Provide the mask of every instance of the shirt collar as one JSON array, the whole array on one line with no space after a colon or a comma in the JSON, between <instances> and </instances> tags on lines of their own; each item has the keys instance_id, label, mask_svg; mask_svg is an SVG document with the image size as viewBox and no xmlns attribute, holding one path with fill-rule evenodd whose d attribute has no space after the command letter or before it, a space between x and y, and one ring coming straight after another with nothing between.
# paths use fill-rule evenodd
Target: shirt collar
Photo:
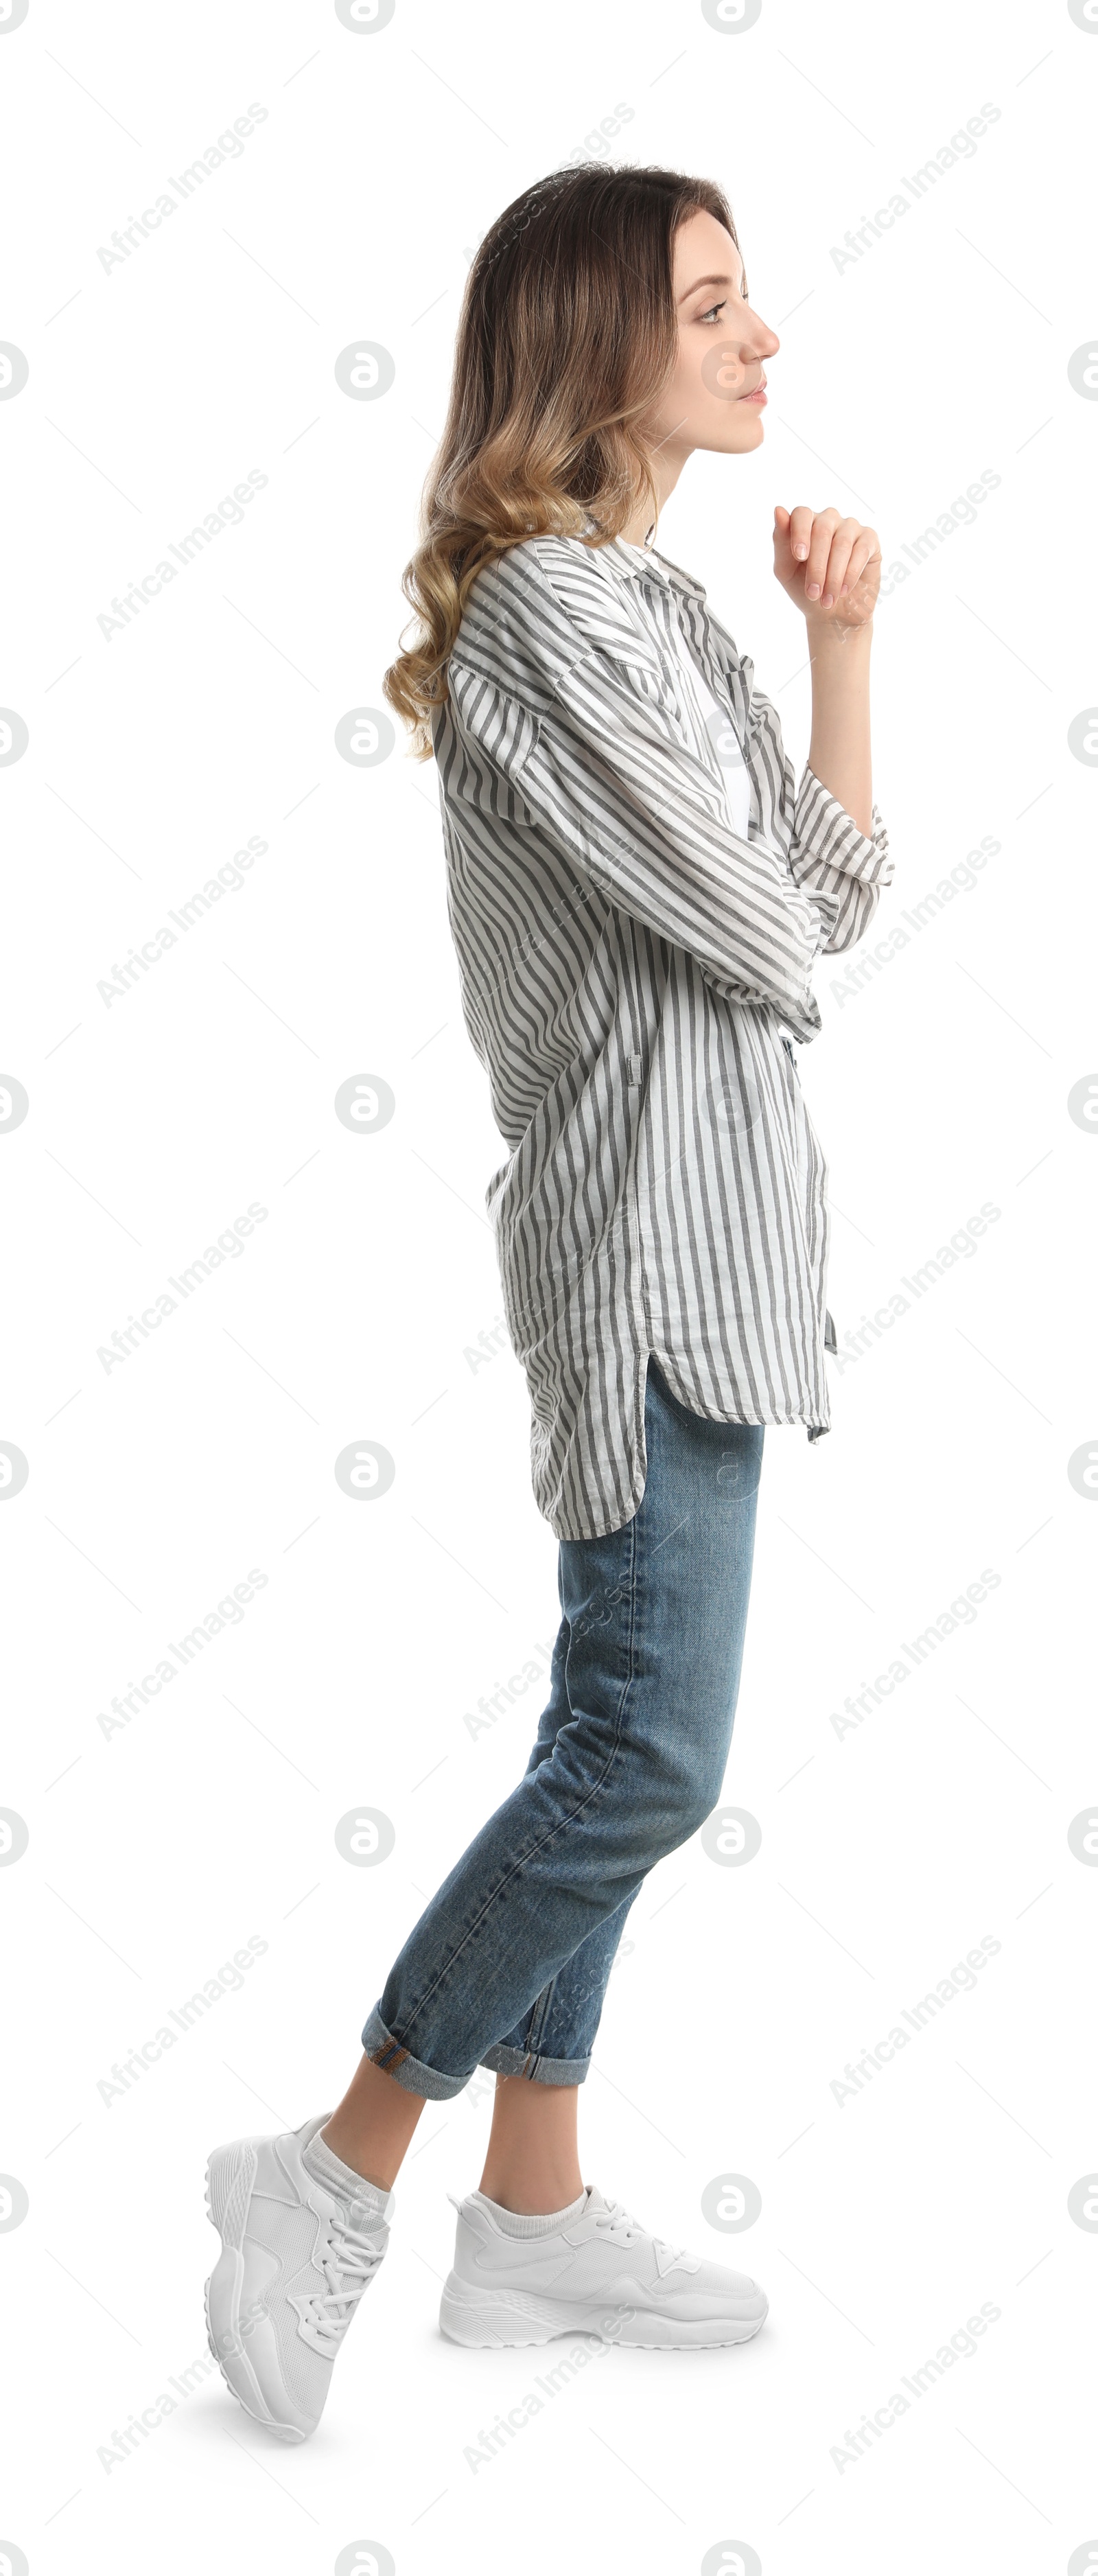
<instances>
[{"instance_id":1,"label":"shirt collar","mask_svg":"<svg viewBox=\"0 0 1098 2576\"><path fill-rule=\"evenodd\" d=\"M750 656L740 653L730 638L715 630L707 615L706 622L715 661L731 691L739 739L747 752L761 730L761 716L753 694L754 666ZM587 549L591 565L601 568L602 577L619 587L654 577L644 562L639 561L614 538L600 546ZM703 606L707 603L704 587L696 578L652 549L644 550L656 559L671 586ZM586 534L596 533L597 522L589 514Z\"/></svg>"},{"instance_id":2,"label":"shirt collar","mask_svg":"<svg viewBox=\"0 0 1098 2576\"><path fill-rule=\"evenodd\" d=\"M590 550L592 561L618 580L641 581L648 577L659 579L662 574L672 586L697 599L705 600L704 586L694 576L652 548L639 550L648 560L642 560L616 539L610 539L603 545ZM589 521L589 530L593 530L597 523Z\"/></svg>"}]
</instances>

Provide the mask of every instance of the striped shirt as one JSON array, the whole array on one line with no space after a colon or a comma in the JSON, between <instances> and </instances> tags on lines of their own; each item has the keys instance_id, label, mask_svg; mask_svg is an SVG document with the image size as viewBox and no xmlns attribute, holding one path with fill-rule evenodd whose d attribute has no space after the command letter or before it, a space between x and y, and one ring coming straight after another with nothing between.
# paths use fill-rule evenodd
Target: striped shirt
<instances>
[{"instance_id":1,"label":"striped shirt","mask_svg":"<svg viewBox=\"0 0 1098 2576\"><path fill-rule=\"evenodd\" d=\"M830 1426L823 1351L836 1340L824 1303L828 1239L824 1161L803 1101L789 1036L809 1042L822 1024L810 983L817 954L850 947L866 930L893 869L878 807L868 839L807 765L796 789L776 713L689 574L619 543L539 536L515 548L476 579L448 665L449 698L433 717L447 864L447 897L468 1035L489 1076L493 1114L509 1153L486 1187L510 1339L528 1378L534 1498L559 1539L596 1537L625 1526L645 1490L644 1390L650 1352L682 1405L711 1421L806 1425L811 1441ZM678 641L730 717L751 781L746 837L731 822L718 748L685 701Z\"/></svg>"}]
</instances>

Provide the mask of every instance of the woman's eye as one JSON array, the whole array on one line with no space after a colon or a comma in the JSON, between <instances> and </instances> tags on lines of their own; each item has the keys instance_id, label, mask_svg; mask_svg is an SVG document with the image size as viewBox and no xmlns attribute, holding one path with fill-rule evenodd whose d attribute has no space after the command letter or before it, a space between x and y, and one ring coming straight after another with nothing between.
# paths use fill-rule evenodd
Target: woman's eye
<instances>
[{"instance_id":1,"label":"woman's eye","mask_svg":"<svg viewBox=\"0 0 1098 2576\"><path fill-rule=\"evenodd\" d=\"M715 322L724 309L724 298L703 314L699 318L702 323L710 323Z\"/></svg>"}]
</instances>

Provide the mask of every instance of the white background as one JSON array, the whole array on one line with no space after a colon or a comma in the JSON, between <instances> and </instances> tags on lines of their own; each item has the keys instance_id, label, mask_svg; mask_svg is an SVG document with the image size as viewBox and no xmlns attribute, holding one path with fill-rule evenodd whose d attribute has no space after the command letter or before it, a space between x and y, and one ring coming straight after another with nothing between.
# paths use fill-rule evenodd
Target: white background
<instances>
[{"instance_id":1,"label":"white background","mask_svg":"<svg viewBox=\"0 0 1098 2576\"><path fill-rule=\"evenodd\" d=\"M0 2242L11 2381L0 2536L32 2569L328 2571L354 2541L382 2543L398 2568L697 2570L747 2542L766 2572L1060 2571L1098 2528L1087 2458L1096 2242L1066 2206L1097 2150L1091 2045L1097 1879L1066 1839L1097 1787L1078 1611L1096 1524L1067 1464L1098 1435L1089 1286L1094 1132L1068 1116L1068 1091L1095 1071L1092 770L1066 743L1093 686L1093 412L1067 368L1096 321L1078 174L1092 152L1098 41L1062 5L899 11L776 0L731 37L689 5L399 1L390 25L358 36L321 0L160 8L34 0L0 46L5 269L0 335L27 355L27 385L0 409L6 525L1 699L29 728L26 753L3 769L4 1059L30 1110L1 1140L7 1321L2 1434L30 1463L0 1519L13 1676L1 1800L28 1822L29 1849L0 1875L5 1922L3 2171L23 2182L30 2211ZM989 499L880 604L874 654L875 784L897 867L872 935L879 941L986 835L1001 845L982 873L844 1000L845 960L821 961L823 1033L799 1067L832 1174L831 1304L841 1343L989 1201L988 1232L834 1379L831 1436L767 1435L744 1679L725 1794L763 1828L749 1867L716 1867L696 1840L653 1873L633 1910L582 2104L585 2172L666 2236L756 2272L773 2301L764 2335L740 2352L603 2354L489 2460L466 2459L546 2357L461 2353L437 2334L457 2194L479 2179L490 2088L427 2109L398 2186L394 2241L307 2449L278 2449L208 2375L160 2421L155 2401L205 2351L203 2163L211 2144L331 2108L356 2066L361 2025L423 1900L527 1760L537 1688L474 1739L463 1718L554 1633L557 1547L530 1496L526 1384L505 1342L483 1187L503 1152L461 1016L432 773L402 753L360 771L335 751L338 719L381 700L469 255L499 209L622 108L614 152L709 174L730 192L755 306L780 333L762 446L744 460L695 459L661 523L662 548L698 574L779 708L798 773L810 729L804 630L770 572L773 503L849 509L879 528L886 568L987 469ZM96 620L253 469L268 477L243 517L108 639ZM986 1935L1001 1944L977 1982L841 2105L832 2083ZM244 1247L109 1371L97 1353L254 1201L268 1212ZM96 252L257 101L268 117L160 228L108 271ZM242 1984L115 2097L98 2086L252 1935L268 1945ZM96 1720L255 1567L267 1587L119 1732ZM253 835L268 853L120 998L96 988ZM1001 2312L980 2343L853 2462L830 2454L985 2302ZM831 250L990 101L1001 116L884 237L840 269ZM830 1719L988 1567L1000 1583L853 1732ZM345 1864L333 1829L360 1802L393 1819L395 1851L375 1870ZM709 2228L700 2195L726 2172L753 2178L763 2209L745 2236ZM363 1506L336 1485L336 1455L364 1439L392 1453L390 1492ZM397 1103L384 1131L354 1134L333 1113L340 1082L380 1075ZM349 400L333 366L359 334L394 356L391 392ZM111 2464L117 2433L147 2409L156 2427Z\"/></svg>"}]
</instances>

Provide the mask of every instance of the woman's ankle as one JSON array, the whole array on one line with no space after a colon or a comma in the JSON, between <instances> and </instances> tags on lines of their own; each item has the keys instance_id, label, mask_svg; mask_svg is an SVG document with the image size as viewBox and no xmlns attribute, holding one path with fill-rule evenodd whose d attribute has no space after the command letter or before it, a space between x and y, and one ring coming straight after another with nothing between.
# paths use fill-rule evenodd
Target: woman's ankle
<instances>
[{"instance_id":1,"label":"woman's ankle","mask_svg":"<svg viewBox=\"0 0 1098 2576\"><path fill-rule=\"evenodd\" d=\"M330 2151L353 2171L383 2190L391 2189L425 2105L423 2098L401 2088L393 2077L379 2069L364 2055L346 2093L330 2116L321 2134Z\"/></svg>"},{"instance_id":2,"label":"woman's ankle","mask_svg":"<svg viewBox=\"0 0 1098 2576\"><path fill-rule=\"evenodd\" d=\"M362 2178L384 2191L391 2190L403 2155L379 2157L352 2132L336 2129L333 2135L326 2128L318 2132L321 2141L340 2162Z\"/></svg>"},{"instance_id":3,"label":"woman's ankle","mask_svg":"<svg viewBox=\"0 0 1098 2576\"><path fill-rule=\"evenodd\" d=\"M573 2174L557 2172L552 2174L536 2173L531 2177L495 2169L488 2163L478 2187L483 2196L512 2215L523 2216L549 2215L573 2204L586 2189L577 2167Z\"/></svg>"}]
</instances>

